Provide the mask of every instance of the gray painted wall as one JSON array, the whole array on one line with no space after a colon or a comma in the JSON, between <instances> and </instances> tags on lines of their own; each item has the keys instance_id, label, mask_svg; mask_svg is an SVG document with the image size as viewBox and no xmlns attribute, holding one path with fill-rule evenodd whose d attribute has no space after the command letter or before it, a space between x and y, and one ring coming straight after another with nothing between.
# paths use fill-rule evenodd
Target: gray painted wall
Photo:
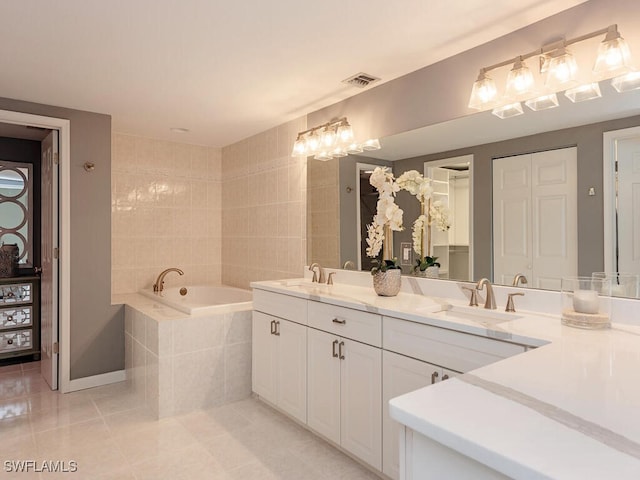
<instances>
[{"instance_id":1,"label":"gray painted wall","mask_svg":"<svg viewBox=\"0 0 640 480\"><path fill-rule=\"evenodd\" d=\"M402 160L394 162L394 172L396 176L405 171L413 169L423 172L424 162L470 154L474 154L473 203L473 222L474 278L491 277L492 266L492 159L502 157L573 146L577 146L578 164L578 275L587 275L604 269L604 252L603 191L603 132L632 127L640 125L640 116L632 117L550 132L493 143ZM398 194L398 203L405 211L405 226L408 219L415 219L419 213L418 201ZM395 254L399 256L399 242L404 241L411 241L411 231L409 227L403 232L394 235ZM591 185L596 188L597 196L588 196L588 189Z\"/></svg>"},{"instance_id":2,"label":"gray painted wall","mask_svg":"<svg viewBox=\"0 0 640 480\"><path fill-rule=\"evenodd\" d=\"M67 119L71 125L71 226L71 346L71 379L75 379L123 369L124 365L124 315L122 306L111 306L111 146L111 116L4 98L0 98L0 109ZM88 161L97 165L92 173L85 172L83 164Z\"/></svg>"}]
</instances>

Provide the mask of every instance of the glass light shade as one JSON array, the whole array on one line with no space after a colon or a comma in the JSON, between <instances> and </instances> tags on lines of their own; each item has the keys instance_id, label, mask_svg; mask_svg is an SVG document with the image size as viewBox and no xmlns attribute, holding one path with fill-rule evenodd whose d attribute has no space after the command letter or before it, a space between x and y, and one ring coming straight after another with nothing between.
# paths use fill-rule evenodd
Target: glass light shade
<instances>
[{"instance_id":1,"label":"glass light shade","mask_svg":"<svg viewBox=\"0 0 640 480\"><path fill-rule=\"evenodd\" d=\"M354 138L354 134L352 128L349 123L345 121L338 126L337 133L338 141L344 144L350 144Z\"/></svg>"},{"instance_id":2,"label":"glass light shade","mask_svg":"<svg viewBox=\"0 0 640 480\"><path fill-rule=\"evenodd\" d=\"M306 137L306 143L307 155L313 155L319 151L320 145L320 140L319 136L312 132Z\"/></svg>"},{"instance_id":3,"label":"glass light shade","mask_svg":"<svg viewBox=\"0 0 640 480\"><path fill-rule=\"evenodd\" d=\"M521 99L535 94L534 83L534 78L531 71L522 60L517 59L507 77L505 97L516 99Z\"/></svg>"},{"instance_id":4,"label":"glass light shade","mask_svg":"<svg viewBox=\"0 0 640 480\"><path fill-rule=\"evenodd\" d=\"M598 82L582 85L566 90L565 96L575 103L594 99L602 96Z\"/></svg>"},{"instance_id":5,"label":"glass light shade","mask_svg":"<svg viewBox=\"0 0 640 480\"><path fill-rule=\"evenodd\" d=\"M488 76L482 69L476 81L474 82L469 102L468 107L479 110L486 110L496 105L497 91L494 80Z\"/></svg>"},{"instance_id":6,"label":"glass light shade","mask_svg":"<svg viewBox=\"0 0 640 480\"><path fill-rule=\"evenodd\" d=\"M544 95L526 101L525 104L527 107L534 111L538 111L543 110L554 108L558 106L559 102L556 93Z\"/></svg>"},{"instance_id":7,"label":"glass light shade","mask_svg":"<svg viewBox=\"0 0 640 480\"><path fill-rule=\"evenodd\" d=\"M336 147L330 151L330 155L334 158L339 158L343 157L348 156L348 154L344 147L340 146Z\"/></svg>"},{"instance_id":8,"label":"glass light shade","mask_svg":"<svg viewBox=\"0 0 640 480\"><path fill-rule=\"evenodd\" d=\"M517 102L509 104L503 106L497 107L492 110L492 114L502 119L504 119L520 115L524 113L522 106L520 102Z\"/></svg>"},{"instance_id":9,"label":"glass light shade","mask_svg":"<svg viewBox=\"0 0 640 480\"><path fill-rule=\"evenodd\" d=\"M630 70L630 61L631 57L628 45L616 30L607 33L606 37L599 45L597 58L593 70L594 75L599 79L603 79L622 74Z\"/></svg>"},{"instance_id":10,"label":"glass light shade","mask_svg":"<svg viewBox=\"0 0 640 480\"><path fill-rule=\"evenodd\" d=\"M619 93L635 90L640 88L640 72L636 71L632 71L624 75L614 78L611 83L614 89Z\"/></svg>"},{"instance_id":11,"label":"glass light shade","mask_svg":"<svg viewBox=\"0 0 640 480\"><path fill-rule=\"evenodd\" d=\"M345 149L348 154L355 154L362 153L363 149L362 145L354 142L354 143L349 144Z\"/></svg>"},{"instance_id":12,"label":"glass light shade","mask_svg":"<svg viewBox=\"0 0 640 480\"><path fill-rule=\"evenodd\" d=\"M575 78L577 71L577 65L574 57L568 50L562 48L552 53L548 61L547 70L545 81L545 86L552 91L560 91L575 86Z\"/></svg>"},{"instance_id":13,"label":"glass light shade","mask_svg":"<svg viewBox=\"0 0 640 480\"><path fill-rule=\"evenodd\" d=\"M336 143L337 137L336 133L335 128L331 127L325 127L321 134L320 138L320 142L323 148L331 148Z\"/></svg>"},{"instance_id":14,"label":"glass light shade","mask_svg":"<svg viewBox=\"0 0 640 480\"><path fill-rule=\"evenodd\" d=\"M329 152L325 151L320 151L322 152L318 152L314 157L314 159L322 161L327 161L332 159L333 158L331 154Z\"/></svg>"},{"instance_id":15,"label":"glass light shade","mask_svg":"<svg viewBox=\"0 0 640 480\"><path fill-rule=\"evenodd\" d=\"M294 143L292 151L292 157L306 157L306 144L304 140L304 139L299 136L298 137Z\"/></svg>"},{"instance_id":16,"label":"glass light shade","mask_svg":"<svg viewBox=\"0 0 640 480\"><path fill-rule=\"evenodd\" d=\"M366 151L368 151L379 150L381 147L380 143L378 139L367 139L362 145L362 149Z\"/></svg>"}]
</instances>

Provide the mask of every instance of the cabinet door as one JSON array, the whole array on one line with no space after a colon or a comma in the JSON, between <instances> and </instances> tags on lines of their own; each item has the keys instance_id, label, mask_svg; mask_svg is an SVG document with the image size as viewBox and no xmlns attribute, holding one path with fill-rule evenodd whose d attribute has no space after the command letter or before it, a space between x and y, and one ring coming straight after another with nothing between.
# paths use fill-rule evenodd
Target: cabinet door
<instances>
[{"instance_id":1,"label":"cabinet door","mask_svg":"<svg viewBox=\"0 0 640 480\"><path fill-rule=\"evenodd\" d=\"M334 346L337 354L339 337L324 332L309 328L307 333L308 383L307 397L308 401L307 425L315 431L336 443L340 443L340 359L333 356Z\"/></svg>"},{"instance_id":2,"label":"cabinet door","mask_svg":"<svg viewBox=\"0 0 640 480\"><path fill-rule=\"evenodd\" d=\"M277 404L277 353L276 336L271 333L272 329L272 321L276 321L276 318L259 312L253 311L252 348L252 388L254 392L273 404Z\"/></svg>"},{"instance_id":3,"label":"cabinet door","mask_svg":"<svg viewBox=\"0 0 640 480\"><path fill-rule=\"evenodd\" d=\"M306 401L307 379L306 371L307 365L307 327L302 325L284 320L278 319L277 329L279 334L277 338L278 360L277 387L277 404L281 409L300 421L306 423L307 418L306 411L307 406Z\"/></svg>"},{"instance_id":4,"label":"cabinet door","mask_svg":"<svg viewBox=\"0 0 640 480\"><path fill-rule=\"evenodd\" d=\"M382 466L381 452L382 448L382 381L382 350L358 342L341 339L343 358L341 362L341 423L341 446L376 469L381 470Z\"/></svg>"},{"instance_id":5,"label":"cabinet door","mask_svg":"<svg viewBox=\"0 0 640 480\"><path fill-rule=\"evenodd\" d=\"M399 438L402 430L401 425L390 417L388 403L393 398L418 389L431 384L431 374L439 368L424 362L390 352L384 351L383 356L383 473L395 480L399 479Z\"/></svg>"}]
</instances>

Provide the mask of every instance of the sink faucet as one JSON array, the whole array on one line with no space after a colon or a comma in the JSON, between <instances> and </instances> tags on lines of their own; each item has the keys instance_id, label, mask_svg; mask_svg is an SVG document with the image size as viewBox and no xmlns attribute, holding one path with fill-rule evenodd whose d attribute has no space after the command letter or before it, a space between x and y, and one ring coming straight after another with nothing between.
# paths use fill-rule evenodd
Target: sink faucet
<instances>
[{"instance_id":1,"label":"sink faucet","mask_svg":"<svg viewBox=\"0 0 640 480\"><path fill-rule=\"evenodd\" d=\"M476 288L478 291L482 290L486 284L486 299L484 307L486 309L496 309L496 305L494 293L490 281L486 278L482 278L477 282Z\"/></svg>"},{"instance_id":2,"label":"sink faucet","mask_svg":"<svg viewBox=\"0 0 640 480\"><path fill-rule=\"evenodd\" d=\"M183 271L177 268L168 268L160 273L156 281L153 286L153 291L159 293L163 292L164 284L164 279L166 275L170 272L176 272L181 275L185 275Z\"/></svg>"},{"instance_id":3,"label":"sink faucet","mask_svg":"<svg viewBox=\"0 0 640 480\"><path fill-rule=\"evenodd\" d=\"M347 260L343 265L343 269L347 270L348 269L355 270L355 264L353 261L349 260Z\"/></svg>"},{"instance_id":4,"label":"sink faucet","mask_svg":"<svg viewBox=\"0 0 640 480\"><path fill-rule=\"evenodd\" d=\"M525 275L521 273L517 273L514 277L513 281L512 286L518 286L519 283L523 284L521 285L525 285L528 283L527 279Z\"/></svg>"},{"instance_id":5,"label":"sink faucet","mask_svg":"<svg viewBox=\"0 0 640 480\"><path fill-rule=\"evenodd\" d=\"M309 270L313 272L313 275L312 282L323 283L324 283L324 273L322 268L319 263L315 262L309 266ZM317 267L318 268L318 272L316 274L315 268Z\"/></svg>"}]
</instances>

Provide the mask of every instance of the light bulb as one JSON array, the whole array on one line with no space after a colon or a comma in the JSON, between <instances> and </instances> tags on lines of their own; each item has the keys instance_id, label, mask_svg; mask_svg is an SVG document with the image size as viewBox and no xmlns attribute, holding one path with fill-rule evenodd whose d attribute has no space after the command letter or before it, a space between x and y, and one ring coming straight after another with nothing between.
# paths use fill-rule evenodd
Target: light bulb
<instances>
[{"instance_id":1,"label":"light bulb","mask_svg":"<svg viewBox=\"0 0 640 480\"><path fill-rule=\"evenodd\" d=\"M352 128L348 122L345 119L338 128L337 133L339 141L344 144L350 144L353 140L354 136Z\"/></svg>"},{"instance_id":2,"label":"light bulb","mask_svg":"<svg viewBox=\"0 0 640 480\"><path fill-rule=\"evenodd\" d=\"M495 104L497 94L497 90L493 79L486 75L485 71L481 70L477 80L474 82L471 95L468 106L473 109L482 110L489 108Z\"/></svg>"},{"instance_id":3,"label":"light bulb","mask_svg":"<svg viewBox=\"0 0 640 480\"><path fill-rule=\"evenodd\" d=\"M552 91L559 91L575 85L575 77L577 70L577 65L575 59L571 53L564 48L560 48L551 55L549 62L545 84L548 89Z\"/></svg>"},{"instance_id":4,"label":"light bulb","mask_svg":"<svg viewBox=\"0 0 640 480\"><path fill-rule=\"evenodd\" d=\"M304 140L301 136L298 136L294 144L292 152L292 156L295 157L302 157L306 156L306 144Z\"/></svg>"},{"instance_id":5,"label":"light bulb","mask_svg":"<svg viewBox=\"0 0 640 480\"><path fill-rule=\"evenodd\" d=\"M617 76L630 71L629 62L630 64L630 51L628 45L618 32L616 27L613 27L607 34L605 38L600 44L598 48L598 55L594 66L593 71L597 79L611 78L613 76Z\"/></svg>"},{"instance_id":6,"label":"light bulb","mask_svg":"<svg viewBox=\"0 0 640 480\"><path fill-rule=\"evenodd\" d=\"M331 127L327 126L323 131L321 135L321 139L320 141L322 146L328 148L332 147L336 142L337 137L335 129Z\"/></svg>"},{"instance_id":7,"label":"light bulb","mask_svg":"<svg viewBox=\"0 0 640 480\"><path fill-rule=\"evenodd\" d=\"M320 146L320 140L317 135L313 132L311 132L308 136L306 140L307 153L310 155L315 154L318 150Z\"/></svg>"},{"instance_id":8,"label":"light bulb","mask_svg":"<svg viewBox=\"0 0 640 480\"><path fill-rule=\"evenodd\" d=\"M533 89L534 83L533 74L523 61L519 57L508 75L506 86L506 95L508 98L519 99L526 96L530 96L535 93Z\"/></svg>"}]
</instances>

